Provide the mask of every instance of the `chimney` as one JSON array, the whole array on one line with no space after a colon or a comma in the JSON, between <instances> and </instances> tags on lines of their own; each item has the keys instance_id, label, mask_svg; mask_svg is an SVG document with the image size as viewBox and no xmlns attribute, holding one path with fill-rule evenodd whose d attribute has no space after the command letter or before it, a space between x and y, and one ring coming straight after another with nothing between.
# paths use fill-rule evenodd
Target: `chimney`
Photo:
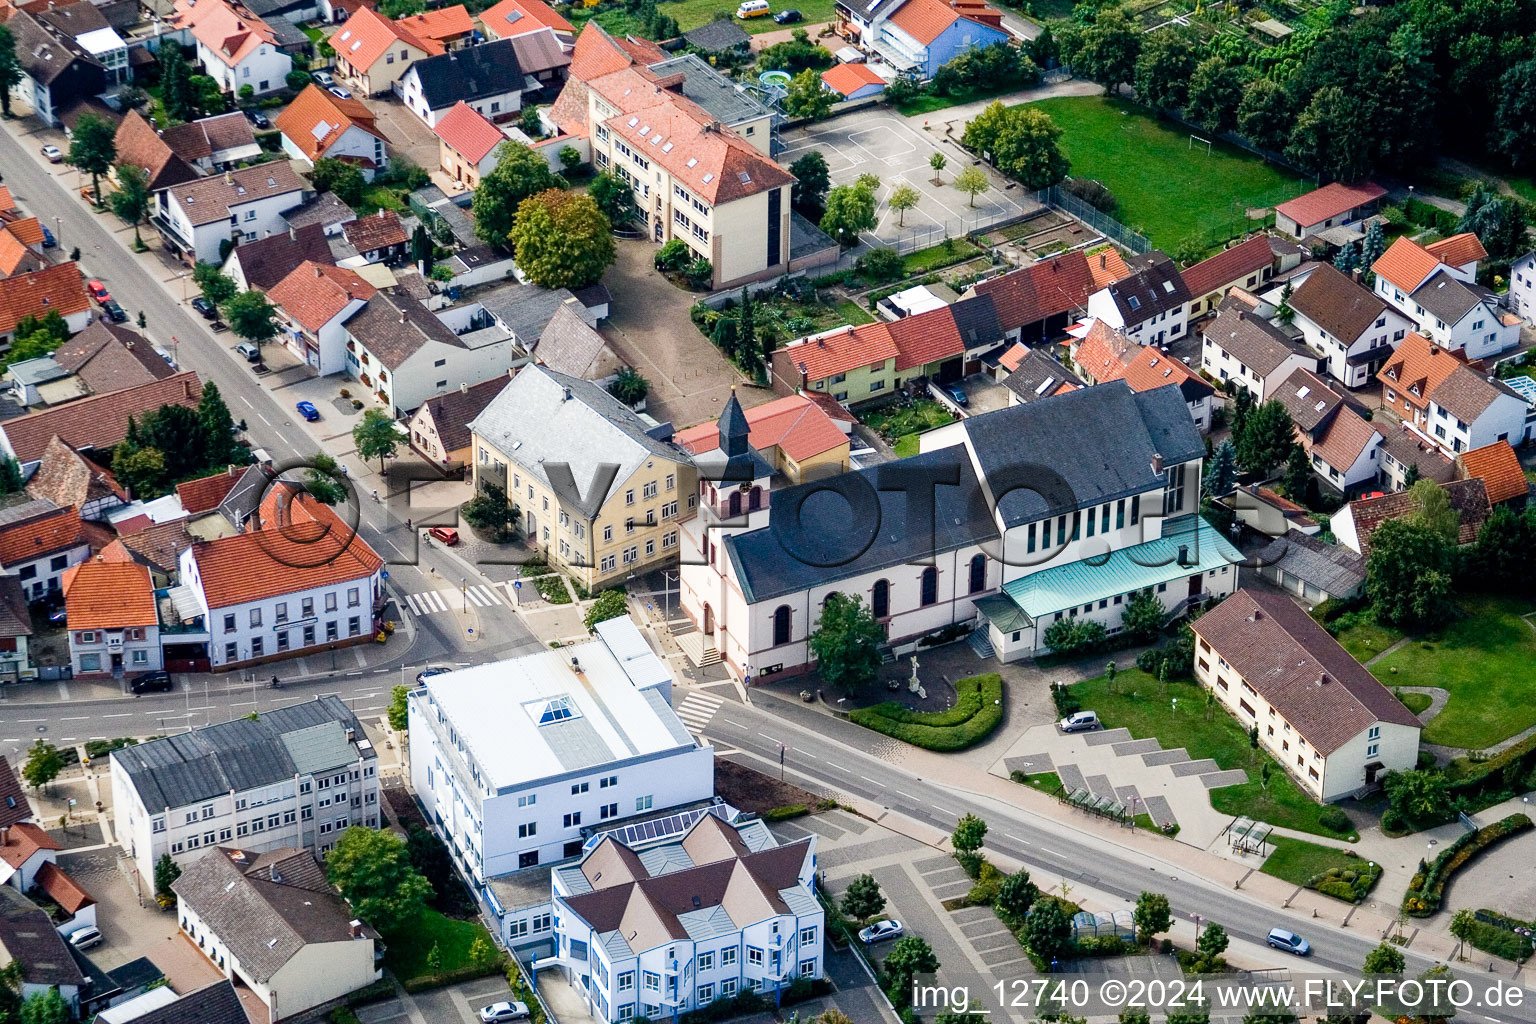
<instances>
[{"instance_id":1,"label":"chimney","mask_svg":"<svg viewBox=\"0 0 1536 1024\"><path fill-rule=\"evenodd\" d=\"M1361 280L1361 270L1358 266L1351 270L1351 278L1355 283L1359 284Z\"/></svg>"},{"instance_id":2,"label":"chimney","mask_svg":"<svg viewBox=\"0 0 1536 1024\"><path fill-rule=\"evenodd\" d=\"M347 742L356 742L356 730L351 727L345 728L345 733Z\"/></svg>"},{"instance_id":3,"label":"chimney","mask_svg":"<svg viewBox=\"0 0 1536 1024\"><path fill-rule=\"evenodd\" d=\"M313 270L314 268L314 276L318 279L323 276L321 268L319 264L315 264Z\"/></svg>"},{"instance_id":4,"label":"chimney","mask_svg":"<svg viewBox=\"0 0 1536 1024\"><path fill-rule=\"evenodd\" d=\"M399 321L402 325L407 323L407 318L406 314L403 309L401 309Z\"/></svg>"},{"instance_id":5,"label":"chimney","mask_svg":"<svg viewBox=\"0 0 1536 1024\"><path fill-rule=\"evenodd\" d=\"M1107 269L1107 252L1100 252L1100 265L1101 269Z\"/></svg>"},{"instance_id":6,"label":"chimney","mask_svg":"<svg viewBox=\"0 0 1536 1024\"><path fill-rule=\"evenodd\" d=\"M362 922L357 919L352 919L349 923L350 936L355 939L362 937Z\"/></svg>"},{"instance_id":7,"label":"chimney","mask_svg":"<svg viewBox=\"0 0 1536 1024\"><path fill-rule=\"evenodd\" d=\"M227 184L233 185L233 176L231 171L226 170L224 177Z\"/></svg>"},{"instance_id":8,"label":"chimney","mask_svg":"<svg viewBox=\"0 0 1536 1024\"><path fill-rule=\"evenodd\" d=\"M289 232L290 240L296 242L297 236L296 228L290 225Z\"/></svg>"},{"instance_id":9,"label":"chimney","mask_svg":"<svg viewBox=\"0 0 1536 1024\"><path fill-rule=\"evenodd\" d=\"M1151 463L1151 468L1155 474L1162 474L1164 467L1164 460L1160 453L1154 453Z\"/></svg>"},{"instance_id":10,"label":"chimney","mask_svg":"<svg viewBox=\"0 0 1536 1024\"><path fill-rule=\"evenodd\" d=\"M0 827L0 848L9 844L9 835L10 829L8 825L4 827Z\"/></svg>"},{"instance_id":11,"label":"chimney","mask_svg":"<svg viewBox=\"0 0 1536 1024\"><path fill-rule=\"evenodd\" d=\"M461 382L460 387L461 394L467 394L469 389L467 382Z\"/></svg>"},{"instance_id":12,"label":"chimney","mask_svg":"<svg viewBox=\"0 0 1536 1024\"><path fill-rule=\"evenodd\" d=\"M1181 544L1178 549L1178 564L1181 566L1187 566L1189 563L1189 550L1187 544Z\"/></svg>"},{"instance_id":13,"label":"chimney","mask_svg":"<svg viewBox=\"0 0 1536 1024\"><path fill-rule=\"evenodd\" d=\"M563 390L562 402L571 400L572 394L570 387L565 387Z\"/></svg>"}]
</instances>

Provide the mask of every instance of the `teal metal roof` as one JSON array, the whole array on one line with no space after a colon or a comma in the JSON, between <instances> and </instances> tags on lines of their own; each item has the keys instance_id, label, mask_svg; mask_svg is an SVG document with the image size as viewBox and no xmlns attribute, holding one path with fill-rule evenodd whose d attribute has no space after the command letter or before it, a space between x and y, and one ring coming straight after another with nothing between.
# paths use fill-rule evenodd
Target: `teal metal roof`
<instances>
[{"instance_id":1,"label":"teal metal roof","mask_svg":"<svg viewBox=\"0 0 1536 1024\"><path fill-rule=\"evenodd\" d=\"M1161 538L1112 552L1100 562L1102 555L1046 569L1006 584L1003 591L1027 614L1036 617L1184 578L1196 573L1242 562L1241 553L1199 516L1187 515L1165 521ZM1189 564L1177 564L1180 545L1188 545Z\"/></svg>"},{"instance_id":2,"label":"teal metal roof","mask_svg":"<svg viewBox=\"0 0 1536 1024\"><path fill-rule=\"evenodd\" d=\"M1006 633L1034 626L1032 621L1015 602L1005 595L999 594L986 596L975 600L976 609L1002 632Z\"/></svg>"}]
</instances>

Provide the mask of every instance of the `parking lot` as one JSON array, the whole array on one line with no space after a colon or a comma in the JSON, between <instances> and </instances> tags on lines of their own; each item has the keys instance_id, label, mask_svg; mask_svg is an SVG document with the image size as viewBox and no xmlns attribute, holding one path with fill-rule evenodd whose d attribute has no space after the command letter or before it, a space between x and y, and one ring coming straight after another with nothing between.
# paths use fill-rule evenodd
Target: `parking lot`
<instances>
[{"instance_id":1,"label":"parking lot","mask_svg":"<svg viewBox=\"0 0 1536 1024\"><path fill-rule=\"evenodd\" d=\"M1039 207L1020 186L988 171L994 187L970 203L970 197L951 186L954 177L974 160L963 149L947 141L937 126L930 132L892 113L863 110L816 125L784 132L780 161L787 165L814 148L825 156L833 186L853 183L860 174L871 173L881 178L879 220L875 229L861 236L871 246L888 246L903 251L924 248ZM901 217L884 207L884 200L897 184L912 184L922 194L919 204ZM942 174L943 184L935 185L930 160L934 152L941 152L948 162Z\"/></svg>"}]
</instances>

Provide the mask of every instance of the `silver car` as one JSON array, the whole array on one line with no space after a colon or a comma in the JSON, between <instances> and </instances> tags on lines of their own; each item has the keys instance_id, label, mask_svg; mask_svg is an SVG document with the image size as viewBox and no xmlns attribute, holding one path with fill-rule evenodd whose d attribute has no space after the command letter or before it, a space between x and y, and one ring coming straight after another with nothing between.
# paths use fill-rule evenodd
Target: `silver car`
<instances>
[{"instance_id":1,"label":"silver car","mask_svg":"<svg viewBox=\"0 0 1536 1024\"><path fill-rule=\"evenodd\" d=\"M1065 733L1084 731L1090 731L1098 728L1101 724L1095 711L1079 711L1062 719L1059 724L1061 731Z\"/></svg>"},{"instance_id":2,"label":"silver car","mask_svg":"<svg viewBox=\"0 0 1536 1024\"><path fill-rule=\"evenodd\" d=\"M479 1020L485 1024L499 1024L503 1022L522 1020L529 1018L528 1006L520 1001L503 1001L486 1006L481 1009L478 1014Z\"/></svg>"},{"instance_id":3,"label":"silver car","mask_svg":"<svg viewBox=\"0 0 1536 1024\"><path fill-rule=\"evenodd\" d=\"M903 935L904 931L903 925L899 921L891 919L883 919L863 928L858 934L859 939L866 944L897 938Z\"/></svg>"},{"instance_id":4,"label":"silver car","mask_svg":"<svg viewBox=\"0 0 1536 1024\"><path fill-rule=\"evenodd\" d=\"M105 940L100 930L93 926L87 926L69 934L68 940L73 947L82 950L92 948Z\"/></svg>"}]
</instances>

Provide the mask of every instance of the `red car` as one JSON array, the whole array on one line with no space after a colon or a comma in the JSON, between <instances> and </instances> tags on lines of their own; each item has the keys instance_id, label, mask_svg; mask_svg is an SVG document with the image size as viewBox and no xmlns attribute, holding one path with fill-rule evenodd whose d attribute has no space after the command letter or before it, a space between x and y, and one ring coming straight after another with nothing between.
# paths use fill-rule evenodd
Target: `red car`
<instances>
[{"instance_id":1,"label":"red car","mask_svg":"<svg viewBox=\"0 0 1536 1024\"><path fill-rule=\"evenodd\" d=\"M428 530L429 535L442 543L446 546L451 546L456 545L459 541L459 534L457 530L445 527L433 527Z\"/></svg>"},{"instance_id":2,"label":"red car","mask_svg":"<svg viewBox=\"0 0 1536 1024\"><path fill-rule=\"evenodd\" d=\"M87 288L88 292L93 299L100 304L104 304L111 300L111 296L103 284L98 280L91 280L87 282Z\"/></svg>"}]
</instances>

